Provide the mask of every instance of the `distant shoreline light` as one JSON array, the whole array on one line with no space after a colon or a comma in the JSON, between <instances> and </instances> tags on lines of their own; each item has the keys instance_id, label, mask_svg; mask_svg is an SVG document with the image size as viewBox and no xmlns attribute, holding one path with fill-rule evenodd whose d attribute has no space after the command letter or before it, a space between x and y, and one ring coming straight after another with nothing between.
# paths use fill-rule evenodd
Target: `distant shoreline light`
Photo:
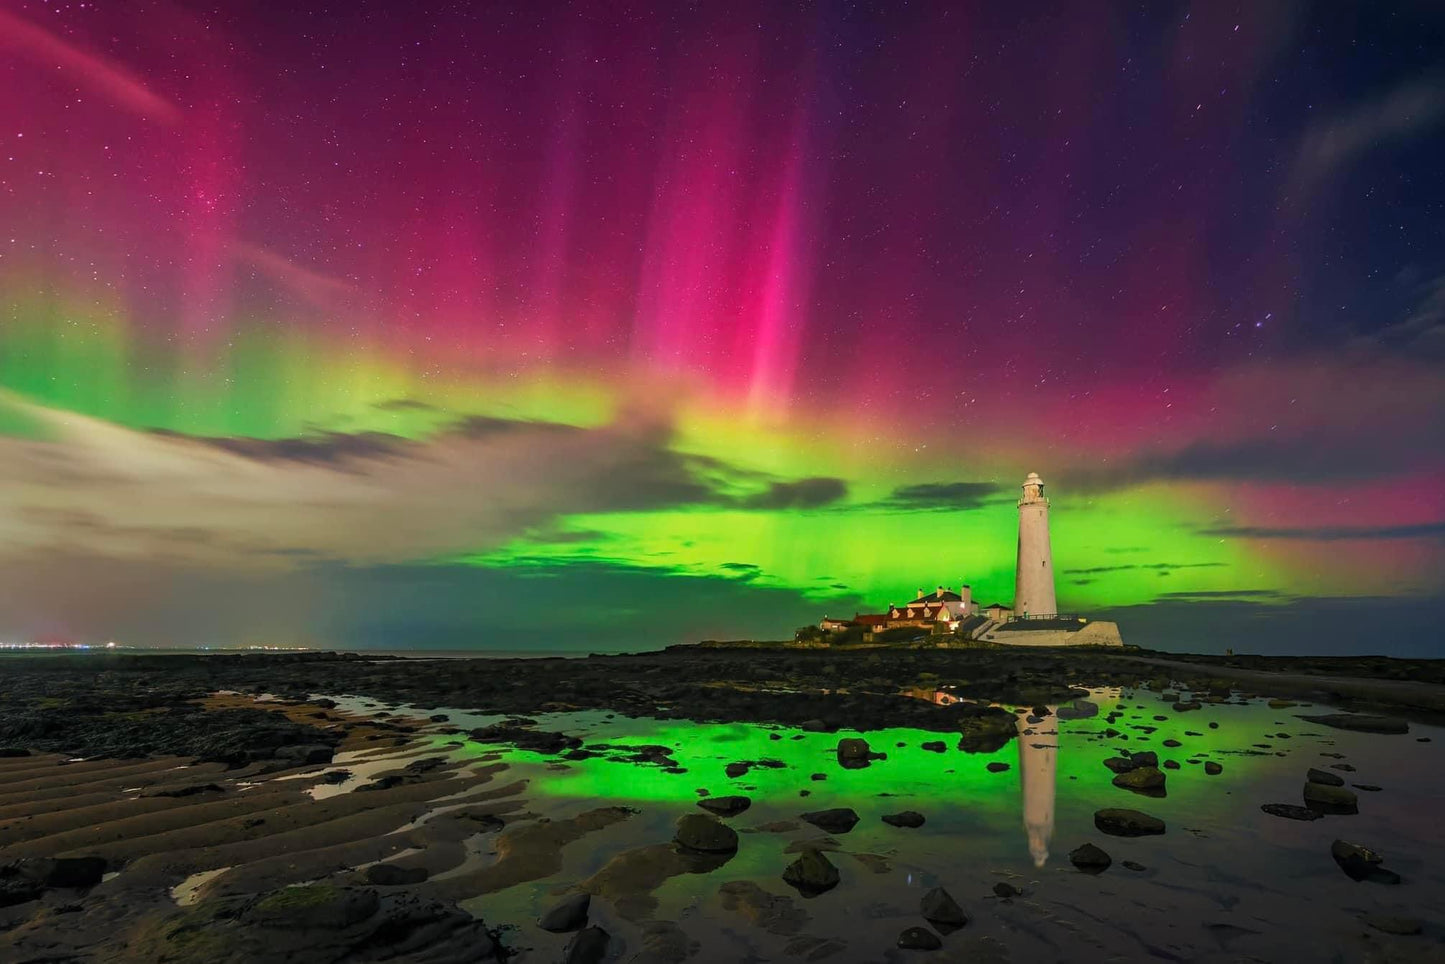
<instances>
[{"instance_id":1,"label":"distant shoreline light","mask_svg":"<svg viewBox=\"0 0 1445 964\"><path fill-rule=\"evenodd\" d=\"M184 652L207 651L237 652L242 651L287 652L316 652L312 647L265 644L234 645L151 646L117 643L113 641L102 644L67 642L26 642L0 641L0 651L87 651L96 650L113 651L118 650L142 652Z\"/></svg>"}]
</instances>

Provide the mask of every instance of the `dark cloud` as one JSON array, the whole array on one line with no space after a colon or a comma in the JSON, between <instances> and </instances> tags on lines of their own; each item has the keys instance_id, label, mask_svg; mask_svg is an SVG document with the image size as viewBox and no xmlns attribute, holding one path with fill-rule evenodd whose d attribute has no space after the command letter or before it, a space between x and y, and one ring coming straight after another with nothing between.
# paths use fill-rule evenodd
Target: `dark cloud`
<instances>
[{"instance_id":1,"label":"dark cloud","mask_svg":"<svg viewBox=\"0 0 1445 964\"><path fill-rule=\"evenodd\" d=\"M374 403L373 407L378 411L391 412L435 412L442 411L435 406L419 400L408 398L397 398Z\"/></svg>"},{"instance_id":2,"label":"dark cloud","mask_svg":"<svg viewBox=\"0 0 1445 964\"><path fill-rule=\"evenodd\" d=\"M765 510L804 509L818 508L832 504L846 497L847 486L843 479L828 477L813 477L790 482L782 481L772 482L765 491L742 498L740 504L745 508Z\"/></svg>"},{"instance_id":3,"label":"dark cloud","mask_svg":"<svg viewBox=\"0 0 1445 964\"><path fill-rule=\"evenodd\" d=\"M534 420L519 420L477 415L472 415L460 419L447 426L443 434L458 438L477 440L489 439L498 436L525 433L548 433L567 434L581 432L586 430L559 423Z\"/></svg>"},{"instance_id":4,"label":"dark cloud","mask_svg":"<svg viewBox=\"0 0 1445 964\"><path fill-rule=\"evenodd\" d=\"M233 436L217 437L190 436L156 429L152 434L165 438L213 448L260 462L290 462L319 465L339 466L351 461L393 457L414 444L399 436L376 432L350 433L326 432L310 436L273 439Z\"/></svg>"},{"instance_id":5,"label":"dark cloud","mask_svg":"<svg viewBox=\"0 0 1445 964\"><path fill-rule=\"evenodd\" d=\"M1218 562L1186 563L1172 563L1162 562L1156 563L1122 564L1116 565L1062 570L1066 574L1072 575L1097 574L1133 570L1153 570L1166 573L1181 569L1212 568L1224 567L1226 563Z\"/></svg>"},{"instance_id":6,"label":"dark cloud","mask_svg":"<svg viewBox=\"0 0 1445 964\"><path fill-rule=\"evenodd\" d=\"M1228 598L1283 598L1284 594L1277 590L1271 589L1239 589L1230 590L1179 592L1172 592L1160 594L1159 599L1205 599Z\"/></svg>"},{"instance_id":7,"label":"dark cloud","mask_svg":"<svg viewBox=\"0 0 1445 964\"><path fill-rule=\"evenodd\" d=\"M1274 539L1328 541L1434 539L1445 538L1445 521L1387 526L1265 527L1257 526L1223 526L1199 530L1202 535L1230 538L1267 540Z\"/></svg>"},{"instance_id":8,"label":"dark cloud","mask_svg":"<svg viewBox=\"0 0 1445 964\"><path fill-rule=\"evenodd\" d=\"M924 483L899 487L877 505L881 507L904 510L955 510L979 508L1001 492L1001 487L995 482L966 481Z\"/></svg>"},{"instance_id":9,"label":"dark cloud","mask_svg":"<svg viewBox=\"0 0 1445 964\"><path fill-rule=\"evenodd\" d=\"M672 449L672 430L665 420L629 412L610 424L584 428L537 421L471 417L423 440L378 433L321 433L293 438L195 437L169 432L140 432L77 414L17 403L53 432L53 440L0 439L0 552L18 555L38 549L84 545L93 551L129 557L189 552L197 562L274 565L289 558L318 557L370 564L480 552L557 527L563 517L592 513L646 511L686 506L769 511L820 508L847 496L847 485L839 478L783 479ZM90 525L82 534L81 513Z\"/></svg>"}]
</instances>

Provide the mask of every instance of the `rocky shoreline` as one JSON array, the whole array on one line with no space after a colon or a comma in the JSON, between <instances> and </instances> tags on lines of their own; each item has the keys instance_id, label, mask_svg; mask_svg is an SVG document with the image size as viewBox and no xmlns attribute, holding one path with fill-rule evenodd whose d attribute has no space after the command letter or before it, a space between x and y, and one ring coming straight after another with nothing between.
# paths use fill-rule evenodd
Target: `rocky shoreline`
<instances>
[{"instance_id":1,"label":"rocky shoreline","mask_svg":"<svg viewBox=\"0 0 1445 964\"><path fill-rule=\"evenodd\" d=\"M948 736L919 746L929 752L994 753L1016 737L1022 712L1030 729L1049 727L1047 706L1060 706L1059 718L1089 717L1086 688L1152 685L1175 715L1239 699L1237 672L1257 669L1175 659L1165 670L1156 655L978 650L811 651L708 648L566 660L409 660L349 654L113 655L12 659L0 684L0 954L8 960L287 961L507 959L509 921L485 922L457 907L459 901L556 874L568 843L635 817L625 808L604 806L552 821L529 813L526 786L486 752L465 762L427 750L440 745L518 746L551 756L560 767L596 756L682 774L668 747L592 744L537 726L528 714L598 711L625 716L788 727L805 734L907 728ZM738 849L738 836L726 822L749 809L748 796L714 796L678 825L676 840L621 854L586 886L620 906L649 908L652 890L672 875L706 873ZM781 878L807 899L837 885L829 835L798 851ZM558 904L567 961L598 961L608 946L606 932L571 896ZM1167 761L1143 751L1104 761L1126 792L1162 797ZM440 711L427 718L348 712L320 694L430 710L449 708L508 719L478 730L461 730ZM649 918L639 917L654 948L628 960L701 960L673 924ZM1399 719L1300 711L1281 699L1278 708L1317 725L1395 734L1409 727ZM1317 812L1352 813L1355 799L1326 772L1312 770L1304 798ZM1099 832L1128 837L1165 832L1152 816L1118 808L1098 811ZM886 748L848 737L837 741L836 764L844 771L887 762ZM847 834L860 818L851 808L800 810L798 821L830 835ZM722 900L766 917L780 898L733 881ZM1356 687L1363 669L1397 680L1398 663L1333 661L1329 668ZM466 841L503 829L495 862L475 865ZM899 807L881 820L905 833L924 826L928 815ZM1110 855L1080 846L1071 859L1085 873L1103 872ZM1384 877L1365 851L1335 857L1370 881ZM916 927L898 938L900 949L933 948L931 931ZM773 763L752 758L728 764L730 779ZM838 953L838 941L818 936L807 953ZM886 870L886 858L860 853L849 858ZM1392 709L1376 695L1354 708ZM1403 715L1431 716L1413 697ZM1320 695L1340 695L1327 677ZM1438 666L1414 667L1427 680ZM435 800L459 801L431 812Z\"/></svg>"}]
</instances>

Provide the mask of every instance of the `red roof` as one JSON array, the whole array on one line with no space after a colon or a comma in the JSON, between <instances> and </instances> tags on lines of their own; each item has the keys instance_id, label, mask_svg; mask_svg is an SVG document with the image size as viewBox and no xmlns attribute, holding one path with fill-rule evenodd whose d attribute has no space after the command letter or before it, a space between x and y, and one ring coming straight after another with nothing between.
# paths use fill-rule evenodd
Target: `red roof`
<instances>
[{"instance_id":1,"label":"red roof","mask_svg":"<svg viewBox=\"0 0 1445 964\"><path fill-rule=\"evenodd\" d=\"M857 624L867 626L876 626L885 624L889 618L887 614L855 614L853 621Z\"/></svg>"}]
</instances>

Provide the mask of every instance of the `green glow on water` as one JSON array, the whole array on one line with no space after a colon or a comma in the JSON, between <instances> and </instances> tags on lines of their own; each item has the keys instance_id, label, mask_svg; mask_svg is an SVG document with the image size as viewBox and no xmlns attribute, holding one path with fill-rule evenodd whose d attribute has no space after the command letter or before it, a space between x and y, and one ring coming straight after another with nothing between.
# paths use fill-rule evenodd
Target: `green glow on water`
<instances>
[{"instance_id":1,"label":"green glow on water","mask_svg":"<svg viewBox=\"0 0 1445 964\"><path fill-rule=\"evenodd\" d=\"M703 788L711 795L745 794L755 801L749 811L728 821L741 830L774 821L796 820L803 811L852 806L862 821L845 839L846 850L891 852L900 844L899 831L881 824L881 815L911 808L923 813L928 821L916 837L962 842L997 856L1026 861L1033 850L1051 852L1053 862L1078 843L1079 829L1091 827L1093 810L1108 807L1139 809L1173 823L1235 805L1228 792L1279 762L1274 752L1291 750L1291 741L1265 739L1279 713L1261 705L1213 705L1180 714L1148 692L1122 699L1097 695L1098 717L1060 722L1052 715L995 753L966 753L957 749L958 735L903 728L824 734L747 723L714 723L613 717L596 712L539 716L538 727L582 735L585 744L666 745L685 773L670 773L657 766L593 758L568 762L547 754L511 749L501 751L517 777L529 778L528 803L543 810L575 811L595 806L624 805L640 809L653 838L666 833L673 818L694 808ZM1156 799L1111 786L1113 775L1101 762L1121 749L1157 752L1161 761L1178 760L1180 770L1166 770L1169 796ZM748 834L750 841L729 865L730 873L771 872L786 841L822 833L804 823L795 835ZM864 769L845 770L835 760L838 739L861 734L874 750L889 755ZM742 777L728 778L723 770L729 762L779 760L784 768L754 767ZM1114 727L1128 738L1104 738L1105 716L1120 703L1127 709ZM1226 773L1210 777L1190 758L1222 762ZM1049 843L1056 823L1071 827L1066 845ZM467 742L463 754L496 753L495 745ZM921 742L944 740L945 753L922 750ZM988 772L988 763L1008 763L1007 772ZM1049 746L1054 744L1052 781L1048 780ZM1179 740L1181 748L1162 746L1168 739ZM1279 727L1299 734L1303 725ZM1158 727L1144 735L1135 726ZM1251 744L1270 742L1264 751Z\"/></svg>"}]
</instances>

